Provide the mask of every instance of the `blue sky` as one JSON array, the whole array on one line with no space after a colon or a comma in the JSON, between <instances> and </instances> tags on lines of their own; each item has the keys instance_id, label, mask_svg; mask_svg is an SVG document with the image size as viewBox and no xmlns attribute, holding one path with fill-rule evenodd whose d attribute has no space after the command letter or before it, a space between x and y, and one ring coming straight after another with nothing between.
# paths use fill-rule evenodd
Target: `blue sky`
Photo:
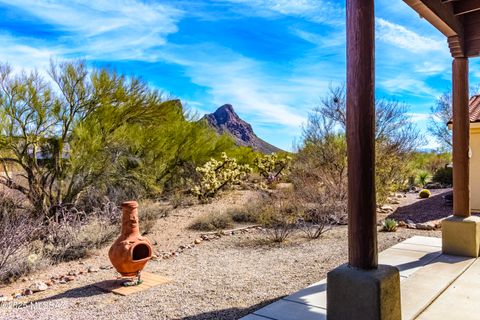
<instances>
[{"instance_id":1,"label":"blue sky","mask_svg":"<svg viewBox=\"0 0 480 320\"><path fill-rule=\"evenodd\" d=\"M18 68L46 70L50 59L84 58L93 66L103 66L141 77L170 96L178 97L191 109L200 114L209 112L226 103L232 104L239 115L251 124L259 136L283 149L292 149L292 143L300 137L302 123L332 85L342 84L345 80L345 14L344 1L313 0L199 0L156 1L134 0L101 1L23 0L8 1L0 0L1 19L0 24L0 61L7 62ZM376 0L376 92L378 97L393 98L411 105L411 119L424 131L428 142L424 147L436 147L435 141L426 132L429 110L439 95L451 87L451 60L446 40L442 35L400 0ZM480 63L472 59L470 67L471 84L480 83Z\"/></svg>"}]
</instances>

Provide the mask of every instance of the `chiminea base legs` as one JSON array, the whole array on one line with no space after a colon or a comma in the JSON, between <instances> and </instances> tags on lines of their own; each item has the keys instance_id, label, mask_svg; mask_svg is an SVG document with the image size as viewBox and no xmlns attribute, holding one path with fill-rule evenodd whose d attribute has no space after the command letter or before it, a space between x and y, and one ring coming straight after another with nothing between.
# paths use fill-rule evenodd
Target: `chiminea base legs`
<instances>
[{"instance_id":1,"label":"chiminea base legs","mask_svg":"<svg viewBox=\"0 0 480 320\"><path fill-rule=\"evenodd\" d=\"M122 283L123 286L127 287L140 285L140 284L144 282L141 279L141 272L139 271L136 276L137 277L131 278L127 278L129 279ZM124 278L123 276L122 278Z\"/></svg>"}]
</instances>

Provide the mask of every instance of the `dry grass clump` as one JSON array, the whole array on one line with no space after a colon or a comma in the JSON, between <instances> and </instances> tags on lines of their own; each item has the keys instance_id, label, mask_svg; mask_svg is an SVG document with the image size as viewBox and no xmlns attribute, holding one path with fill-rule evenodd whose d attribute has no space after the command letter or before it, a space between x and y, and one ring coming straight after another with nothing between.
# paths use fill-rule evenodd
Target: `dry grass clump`
<instances>
[{"instance_id":1,"label":"dry grass clump","mask_svg":"<svg viewBox=\"0 0 480 320\"><path fill-rule=\"evenodd\" d=\"M198 217L189 227L190 229L200 231L212 231L217 230L228 229L233 228L233 221L231 216L225 213L214 212L209 214Z\"/></svg>"},{"instance_id":2,"label":"dry grass clump","mask_svg":"<svg viewBox=\"0 0 480 320\"><path fill-rule=\"evenodd\" d=\"M241 223L259 223L259 213L261 210L261 203L257 202L253 203L249 203L242 207L239 207L228 210L227 214L231 216L234 222Z\"/></svg>"},{"instance_id":3,"label":"dry grass clump","mask_svg":"<svg viewBox=\"0 0 480 320\"><path fill-rule=\"evenodd\" d=\"M39 261L35 256L30 256L29 244L36 237L39 230L40 221L33 218L30 208L26 207L22 197L14 193L0 192L0 282L12 280L34 269Z\"/></svg>"},{"instance_id":4,"label":"dry grass clump","mask_svg":"<svg viewBox=\"0 0 480 320\"><path fill-rule=\"evenodd\" d=\"M152 200L145 200L140 203L138 208L139 214L139 219L141 223L142 230L142 234L147 234L151 233L156 224L158 219L162 218L167 217L170 212L170 207L154 201Z\"/></svg>"}]
</instances>

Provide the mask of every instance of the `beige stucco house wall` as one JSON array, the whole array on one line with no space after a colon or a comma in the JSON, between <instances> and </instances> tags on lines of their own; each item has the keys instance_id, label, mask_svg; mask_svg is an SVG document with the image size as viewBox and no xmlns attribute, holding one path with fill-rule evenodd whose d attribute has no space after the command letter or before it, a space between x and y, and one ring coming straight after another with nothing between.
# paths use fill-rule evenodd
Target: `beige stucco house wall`
<instances>
[{"instance_id":1,"label":"beige stucco house wall","mask_svg":"<svg viewBox=\"0 0 480 320\"><path fill-rule=\"evenodd\" d=\"M480 213L480 95L475 95L470 98L469 105L470 131L470 188L471 210ZM448 124L449 129L452 129L451 120Z\"/></svg>"},{"instance_id":2,"label":"beige stucco house wall","mask_svg":"<svg viewBox=\"0 0 480 320\"><path fill-rule=\"evenodd\" d=\"M480 122L475 122L470 124L470 147L471 151L470 168L470 182L471 202L471 206L472 210L480 212Z\"/></svg>"}]
</instances>

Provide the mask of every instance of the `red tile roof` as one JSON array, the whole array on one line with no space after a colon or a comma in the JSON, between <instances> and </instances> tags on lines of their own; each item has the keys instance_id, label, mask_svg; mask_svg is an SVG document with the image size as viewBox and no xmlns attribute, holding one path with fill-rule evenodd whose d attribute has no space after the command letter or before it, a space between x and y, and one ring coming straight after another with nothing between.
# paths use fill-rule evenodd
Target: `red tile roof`
<instances>
[{"instance_id":1,"label":"red tile roof","mask_svg":"<svg viewBox=\"0 0 480 320\"><path fill-rule=\"evenodd\" d=\"M469 107L470 121L471 123L476 122L480 122L480 95L475 95L470 98Z\"/></svg>"}]
</instances>

